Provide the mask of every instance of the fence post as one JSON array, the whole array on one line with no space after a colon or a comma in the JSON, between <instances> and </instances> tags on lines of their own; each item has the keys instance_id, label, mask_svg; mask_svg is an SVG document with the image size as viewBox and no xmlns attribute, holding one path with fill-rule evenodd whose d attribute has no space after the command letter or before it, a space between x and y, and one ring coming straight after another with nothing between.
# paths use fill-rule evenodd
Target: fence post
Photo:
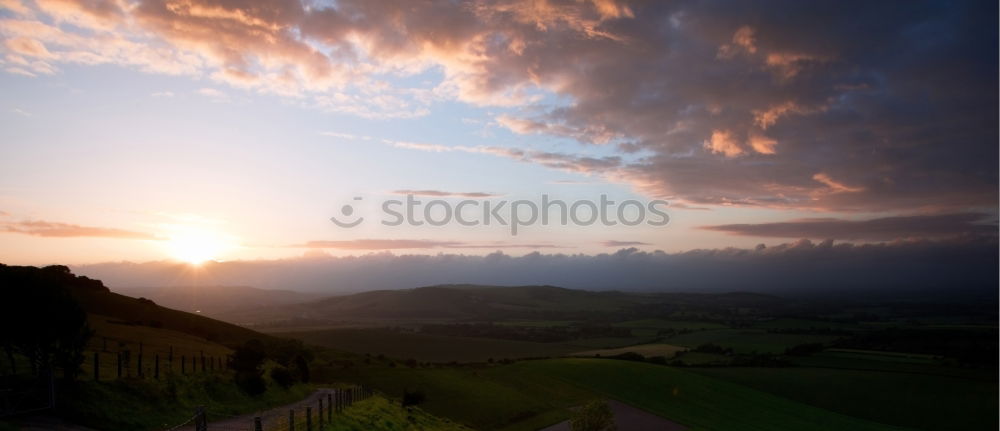
<instances>
[{"instance_id":1,"label":"fence post","mask_svg":"<svg viewBox=\"0 0 1000 431\"><path fill-rule=\"evenodd\" d=\"M94 351L94 355L93 376L95 382L96 382L100 381L99 370L99 352Z\"/></svg>"},{"instance_id":2,"label":"fence post","mask_svg":"<svg viewBox=\"0 0 1000 431\"><path fill-rule=\"evenodd\" d=\"M184 375L186 374L186 356L182 355L181 358L182 359L181 363L182 367L181 368L181 374Z\"/></svg>"},{"instance_id":3,"label":"fence post","mask_svg":"<svg viewBox=\"0 0 1000 431\"><path fill-rule=\"evenodd\" d=\"M159 357L157 353L154 358L154 378L158 380L159 378Z\"/></svg>"},{"instance_id":4,"label":"fence post","mask_svg":"<svg viewBox=\"0 0 1000 431\"><path fill-rule=\"evenodd\" d=\"M312 431L312 426L311 407L306 406L306 431Z\"/></svg>"},{"instance_id":5,"label":"fence post","mask_svg":"<svg viewBox=\"0 0 1000 431\"><path fill-rule=\"evenodd\" d=\"M290 409L289 412L289 420L288 418L289 426L288 431L295 431L295 424L294 409Z\"/></svg>"},{"instance_id":6,"label":"fence post","mask_svg":"<svg viewBox=\"0 0 1000 431\"><path fill-rule=\"evenodd\" d=\"M321 395L318 401L318 410L317 421L319 429L322 429L324 421L324 418L323 399Z\"/></svg>"},{"instance_id":7,"label":"fence post","mask_svg":"<svg viewBox=\"0 0 1000 431\"><path fill-rule=\"evenodd\" d=\"M328 392L327 395L327 418L329 423L332 423L332 416L334 408L333 401L333 396L332 394Z\"/></svg>"},{"instance_id":8,"label":"fence post","mask_svg":"<svg viewBox=\"0 0 1000 431\"><path fill-rule=\"evenodd\" d=\"M201 370L203 374L206 370L206 367L205 356L202 354L200 358L201 360Z\"/></svg>"},{"instance_id":9,"label":"fence post","mask_svg":"<svg viewBox=\"0 0 1000 431\"><path fill-rule=\"evenodd\" d=\"M195 431L207 431L207 420L205 412L203 406L196 408L196 411L194 423L195 427Z\"/></svg>"},{"instance_id":10,"label":"fence post","mask_svg":"<svg viewBox=\"0 0 1000 431\"><path fill-rule=\"evenodd\" d=\"M117 360L117 377L119 380L122 376L122 356L121 352L117 352L116 356Z\"/></svg>"},{"instance_id":11,"label":"fence post","mask_svg":"<svg viewBox=\"0 0 1000 431\"><path fill-rule=\"evenodd\" d=\"M254 427L255 431L263 431L261 417L255 417L254 420Z\"/></svg>"}]
</instances>

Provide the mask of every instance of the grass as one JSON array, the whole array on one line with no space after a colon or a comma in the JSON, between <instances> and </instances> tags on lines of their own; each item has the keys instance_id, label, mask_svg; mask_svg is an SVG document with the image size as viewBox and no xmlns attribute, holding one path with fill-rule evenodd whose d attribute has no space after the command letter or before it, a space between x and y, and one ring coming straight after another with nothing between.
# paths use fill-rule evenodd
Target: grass
<instances>
[{"instance_id":1,"label":"grass","mask_svg":"<svg viewBox=\"0 0 1000 431\"><path fill-rule=\"evenodd\" d=\"M770 353L779 354L784 352L786 348L801 344L814 343L825 343L836 339L836 336L820 335L769 333L761 330L745 329L721 329L696 332L674 336L667 339L667 343L688 347L696 347L700 345L709 343L731 348L737 353Z\"/></svg>"},{"instance_id":2,"label":"grass","mask_svg":"<svg viewBox=\"0 0 1000 431\"><path fill-rule=\"evenodd\" d=\"M674 357L677 352L688 350L687 348L669 344L655 343L653 344L645 344L613 349L602 349L585 351L574 353L574 356L593 356L597 355L604 356L614 356L630 352L639 354L648 357L661 356L668 359Z\"/></svg>"},{"instance_id":3,"label":"grass","mask_svg":"<svg viewBox=\"0 0 1000 431\"><path fill-rule=\"evenodd\" d=\"M283 336L300 339L307 343L358 354L384 355L391 358L402 359L415 359L422 362L448 363L453 361L462 362L485 362L491 359L498 360L506 358L512 359L532 357L562 356L582 349L578 346L559 343L546 343L467 337L456 337L393 331L385 329L332 329L330 330L284 333Z\"/></svg>"},{"instance_id":4,"label":"grass","mask_svg":"<svg viewBox=\"0 0 1000 431\"><path fill-rule=\"evenodd\" d=\"M791 430L884 430L893 428L884 425L850 417L775 396L743 386L674 368L632 362L585 359L566 359L555 361L541 361L522 365L535 373L566 381L600 394L619 400L689 426L694 430L768 430L772 431Z\"/></svg>"},{"instance_id":5,"label":"grass","mask_svg":"<svg viewBox=\"0 0 1000 431\"><path fill-rule=\"evenodd\" d=\"M894 424L918 429L937 430L946 429L977 430L998 429L997 412L998 397L995 379L985 380L974 380L944 376L924 375L898 372L795 367L782 369L766 368L716 368L694 369L697 373L744 385L769 393L833 411L878 422Z\"/></svg>"},{"instance_id":6,"label":"grass","mask_svg":"<svg viewBox=\"0 0 1000 431\"><path fill-rule=\"evenodd\" d=\"M637 329L668 329L681 330L685 329L692 330L723 329L727 327L720 323L710 322L688 321L680 321L660 319L641 319L616 323L612 326Z\"/></svg>"},{"instance_id":7,"label":"grass","mask_svg":"<svg viewBox=\"0 0 1000 431\"><path fill-rule=\"evenodd\" d=\"M116 353L129 350L132 359L123 367L123 375L136 375L140 342L142 346L144 375L152 376L156 356L160 358L160 373L165 374L171 372L180 373L182 357L186 358L188 373L195 368L195 359L203 356L216 359L218 365L233 351L226 347L206 340L200 337L172 330L127 324L110 317L92 314L87 317L90 325L95 331L95 335L89 341L82 366L81 379L93 379L93 370L94 352L99 355L100 373L102 380L115 379L117 372L117 364ZM173 362L170 361L172 349Z\"/></svg>"},{"instance_id":8,"label":"grass","mask_svg":"<svg viewBox=\"0 0 1000 431\"><path fill-rule=\"evenodd\" d=\"M757 323L752 327L762 329L823 329L846 330L855 330L865 328L861 324L821 320L797 319L791 318L778 318Z\"/></svg>"},{"instance_id":9,"label":"grass","mask_svg":"<svg viewBox=\"0 0 1000 431\"><path fill-rule=\"evenodd\" d=\"M573 340L565 342L566 345L575 346L574 351L600 349L610 349L650 343L658 339L654 336L647 336L641 337L634 336L632 337L606 337L582 339Z\"/></svg>"},{"instance_id":10,"label":"grass","mask_svg":"<svg viewBox=\"0 0 1000 431\"><path fill-rule=\"evenodd\" d=\"M767 430L771 431L818 430L889 430L895 428L829 411L727 381L706 376L684 369L618 360L580 358L524 361L509 365L485 367L400 369L384 367L358 367L345 370L341 378L368 384L390 394L401 394L404 389L423 391L428 396L422 407L434 415L445 416L475 429L494 430L534 430L569 418L569 409L593 398L606 397L619 400L688 426L693 430Z\"/></svg>"},{"instance_id":11,"label":"grass","mask_svg":"<svg viewBox=\"0 0 1000 431\"><path fill-rule=\"evenodd\" d=\"M468 428L454 422L428 414L418 407L401 407L398 403L379 396L375 396L369 399L356 403L339 414L336 420L321 429L324 431L470 431Z\"/></svg>"},{"instance_id":12,"label":"grass","mask_svg":"<svg viewBox=\"0 0 1000 431\"><path fill-rule=\"evenodd\" d=\"M76 387L67 389L64 397L68 404L62 408L63 414L75 423L97 429L142 430L164 429L182 423L190 418L197 406L206 406L206 410L226 415L237 415L293 402L304 398L315 389L310 385L297 385L285 390L271 383L265 393L257 397L251 397L239 391L233 383L231 375L221 374L200 374L187 376L176 376L158 381L147 379L124 379L101 383L79 382Z\"/></svg>"}]
</instances>

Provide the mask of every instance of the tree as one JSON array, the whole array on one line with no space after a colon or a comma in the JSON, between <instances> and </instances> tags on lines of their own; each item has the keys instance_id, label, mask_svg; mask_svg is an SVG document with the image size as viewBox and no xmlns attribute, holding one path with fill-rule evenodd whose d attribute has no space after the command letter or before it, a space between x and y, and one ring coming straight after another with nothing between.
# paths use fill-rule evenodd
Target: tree
<instances>
[{"instance_id":1,"label":"tree","mask_svg":"<svg viewBox=\"0 0 1000 431\"><path fill-rule=\"evenodd\" d=\"M588 403L581 408L570 421L570 427L572 431L616 431L617 429L614 420L614 414L605 400L595 400Z\"/></svg>"},{"instance_id":2,"label":"tree","mask_svg":"<svg viewBox=\"0 0 1000 431\"><path fill-rule=\"evenodd\" d=\"M236 348L232 356L232 366L235 372L234 380L238 387L244 392L250 395L258 395L262 393L266 390L266 384L263 378L263 372L261 367L266 357L264 347L260 340L253 339Z\"/></svg>"},{"instance_id":3,"label":"tree","mask_svg":"<svg viewBox=\"0 0 1000 431\"><path fill-rule=\"evenodd\" d=\"M79 373L84 357L83 352L87 342L93 333L87 322L87 314L73 296L71 290L107 290L100 281L73 275L66 266L51 266L43 268L7 266L0 264L0 286L3 286L0 310L0 339L9 361L13 359L13 353L18 353L28 358L34 374L51 374L56 369L61 369L65 379L72 381Z\"/></svg>"}]
</instances>

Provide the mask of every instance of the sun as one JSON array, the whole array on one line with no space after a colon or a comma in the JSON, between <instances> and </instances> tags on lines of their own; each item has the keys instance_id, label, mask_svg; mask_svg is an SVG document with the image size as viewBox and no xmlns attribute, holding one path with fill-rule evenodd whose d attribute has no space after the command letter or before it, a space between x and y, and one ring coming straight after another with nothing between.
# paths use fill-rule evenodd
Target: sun
<instances>
[{"instance_id":1,"label":"sun","mask_svg":"<svg viewBox=\"0 0 1000 431\"><path fill-rule=\"evenodd\" d=\"M211 260L217 260L229 247L229 242L221 235L212 232L200 231L183 231L172 235L167 243L168 253L175 259L194 265L198 265Z\"/></svg>"}]
</instances>

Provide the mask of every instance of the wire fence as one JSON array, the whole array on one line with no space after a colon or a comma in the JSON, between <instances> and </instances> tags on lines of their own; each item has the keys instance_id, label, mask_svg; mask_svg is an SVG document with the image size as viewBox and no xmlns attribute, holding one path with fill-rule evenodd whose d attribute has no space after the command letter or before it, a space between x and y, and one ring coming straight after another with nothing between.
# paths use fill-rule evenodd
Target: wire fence
<instances>
[{"instance_id":1,"label":"wire fence","mask_svg":"<svg viewBox=\"0 0 1000 431\"><path fill-rule=\"evenodd\" d=\"M196 353L186 352L185 354L175 353L172 347L166 352L143 352L141 342L138 351L126 350L107 352L97 350L85 352L81 369L83 378L88 377L94 381L102 381L126 378L144 378L159 379L163 376L171 374L186 375L200 373L225 372L229 366L229 356L207 355L203 352Z\"/></svg>"},{"instance_id":2,"label":"wire fence","mask_svg":"<svg viewBox=\"0 0 1000 431\"><path fill-rule=\"evenodd\" d=\"M362 385L348 388L338 389L322 389L315 392L307 398L295 404L248 415L231 415L211 411L200 407L190 419L167 430L174 431L321 431L323 427L336 421L339 414L357 402L370 398L375 393L369 388Z\"/></svg>"}]
</instances>

